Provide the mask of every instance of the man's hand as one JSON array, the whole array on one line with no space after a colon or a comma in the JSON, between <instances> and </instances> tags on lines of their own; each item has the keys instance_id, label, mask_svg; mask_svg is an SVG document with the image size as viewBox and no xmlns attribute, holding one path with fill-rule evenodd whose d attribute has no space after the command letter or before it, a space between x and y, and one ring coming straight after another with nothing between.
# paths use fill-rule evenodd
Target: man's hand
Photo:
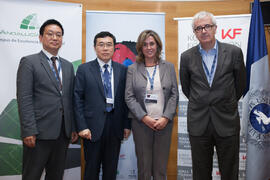
<instances>
[{"instance_id":1,"label":"man's hand","mask_svg":"<svg viewBox=\"0 0 270 180\"><path fill-rule=\"evenodd\" d=\"M143 117L142 120L148 127L156 131L155 127L154 126L156 122L156 120L152 118L151 117L146 115L146 116Z\"/></svg>"},{"instance_id":2,"label":"man's hand","mask_svg":"<svg viewBox=\"0 0 270 180\"><path fill-rule=\"evenodd\" d=\"M89 129L85 129L81 131L80 130L79 135L80 137L91 140L91 131Z\"/></svg>"},{"instance_id":3,"label":"man's hand","mask_svg":"<svg viewBox=\"0 0 270 180\"><path fill-rule=\"evenodd\" d=\"M23 138L23 143L27 146L31 148L34 148L35 146L36 140L36 136L34 135L32 136L30 136Z\"/></svg>"},{"instance_id":4,"label":"man's hand","mask_svg":"<svg viewBox=\"0 0 270 180\"><path fill-rule=\"evenodd\" d=\"M71 143L75 143L78 139L78 134L76 132L72 132L71 137Z\"/></svg>"},{"instance_id":5,"label":"man's hand","mask_svg":"<svg viewBox=\"0 0 270 180\"><path fill-rule=\"evenodd\" d=\"M154 126L155 129L157 130L161 130L166 127L167 124L169 120L167 120L169 119L165 117L161 117L161 118L157 120Z\"/></svg>"},{"instance_id":6,"label":"man's hand","mask_svg":"<svg viewBox=\"0 0 270 180\"><path fill-rule=\"evenodd\" d=\"M124 129L124 139L127 139L129 136L131 132L131 130L129 129Z\"/></svg>"}]
</instances>

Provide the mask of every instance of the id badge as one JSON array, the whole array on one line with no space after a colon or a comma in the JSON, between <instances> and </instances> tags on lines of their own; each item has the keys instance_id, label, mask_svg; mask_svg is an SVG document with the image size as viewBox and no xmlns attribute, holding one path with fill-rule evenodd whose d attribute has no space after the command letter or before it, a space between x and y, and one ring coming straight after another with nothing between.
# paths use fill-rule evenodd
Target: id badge
<instances>
[{"instance_id":1,"label":"id badge","mask_svg":"<svg viewBox=\"0 0 270 180\"><path fill-rule=\"evenodd\" d=\"M146 103L157 103L158 97L158 95L156 94L146 93L145 102Z\"/></svg>"},{"instance_id":2,"label":"id badge","mask_svg":"<svg viewBox=\"0 0 270 180\"><path fill-rule=\"evenodd\" d=\"M110 98L106 98L106 103L108 104L112 104L113 106L114 102L114 99Z\"/></svg>"}]
</instances>

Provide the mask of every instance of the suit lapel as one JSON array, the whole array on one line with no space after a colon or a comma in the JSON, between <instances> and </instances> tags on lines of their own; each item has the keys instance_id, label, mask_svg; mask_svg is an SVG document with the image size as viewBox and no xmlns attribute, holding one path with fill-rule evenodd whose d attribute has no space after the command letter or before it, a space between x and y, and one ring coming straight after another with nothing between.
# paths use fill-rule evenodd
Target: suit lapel
<instances>
[{"instance_id":1,"label":"suit lapel","mask_svg":"<svg viewBox=\"0 0 270 180\"><path fill-rule=\"evenodd\" d=\"M89 67L91 72L92 72L95 79L98 85L98 87L102 93L104 97L105 98L106 98L104 90L104 88L101 77L100 68L99 64L98 63L97 59L95 59L93 63L89 63L90 66Z\"/></svg>"},{"instance_id":2,"label":"suit lapel","mask_svg":"<svg viewBox=\"0 0 270 180\"><path fill-rule=\"evenodd\" d=\"M64 79L68 77L68 70L69 70L66 66L66 64L61 58L60 56L59 60L61 64L62 77L61 81L62 79L62 92L63 94L65 89L65 85L66 83L65 84L66 79Z\"/></svg>"},{"instance_id":3,"label":"suit lapel","mask_svg":"<svg viewBox=\"0 0 270 180\"><path fill-rule=\"evenodd\" d=\"M222 74L222 72L221 72L223 68L222 67L224 62L226 58L226 48L225 50L220 42L216 42L218 43L218 54L217 65L213 81L212 85L213 87L213 85L220 74Z\"/></svg>"},{"instance_id":4,"label":"suit lapel","mask_svg":"<svg viewBox=\"0 0 270 180\"><path fill-rule=\"evenodd\" d=\"M120 69L116 63L112 61L113 74L114 78L114 97L116 94L116 90L117 92L120 76Z\"/></svg>"},{"instance_id":5,"label":"suit lapel","mask_svg":"<svg viewBox=\"0 0 270 180\"><path fill-rule=\"evenodd\" d=\"M53 83L53 84L59 93L60 93L60 88L53 72L50 66L46 55L41 51L40 54L40 61L42 65L47 73L49 78L50 78Z\"/></svg>"},{"instance_id":6,"label":"suit lapel","mask_svg":"<svg viewBox=\"0 0 270 180\"><path fill-rule=\"evenodd\" d=\"M146 71L146 67L145 69L144 63L137 63L138 71L142 76L143 77L147 80Z\"/></svg>"},{"instance_id":7,"label":"suit lapel","mask_svg":"<svg viewBox=\"0 0 270 180\"><path fill-rule=\"evenodd\" d=\"M195 61L197 68L198 66L199 71L201 75L202 78L203 76L204 83L208 85L206 86L209 86L210 87L206 76L205 72L203 68L202 62L202 60L203 62L202 57L199 51L199 46L196 46L195 48L194 57L195 55L194 59L196 62Z\"/></svg>"}]
</instances>

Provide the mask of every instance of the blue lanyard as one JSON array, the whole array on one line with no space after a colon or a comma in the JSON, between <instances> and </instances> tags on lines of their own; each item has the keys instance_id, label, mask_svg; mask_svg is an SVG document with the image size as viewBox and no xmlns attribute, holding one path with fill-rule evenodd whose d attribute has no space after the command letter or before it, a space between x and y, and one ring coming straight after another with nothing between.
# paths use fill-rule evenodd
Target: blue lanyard
<instances>
[{"instance_id":1,"label":"blue lanyard","mask_svg":"<svg viewBox=\"0 0 270 180\"><path fill-rule=\"evenodd\" d=\"M148 78L149 78L150 85L150 89L153 90L154 88L154 77L156 73L156 69L157 65L155 65L155 67L154 71L152 75L152 77L150 77L150 75L147 69L146 68Z\"/></svg>"},{"instance_id":2,"label":"blue lanyard","mask_svg":"<svg viewBox=\"0 0 270 180\"><path fill-rule=\"evenodd\" d=\"M214 72L216 61L217 61L216 54L215 55L214 60L212 64L211 70L210 74L209 71L204 61L202 59L204 68L205 69L209 84L211 84L212 77Z\"/></svg>"}]
</instances>

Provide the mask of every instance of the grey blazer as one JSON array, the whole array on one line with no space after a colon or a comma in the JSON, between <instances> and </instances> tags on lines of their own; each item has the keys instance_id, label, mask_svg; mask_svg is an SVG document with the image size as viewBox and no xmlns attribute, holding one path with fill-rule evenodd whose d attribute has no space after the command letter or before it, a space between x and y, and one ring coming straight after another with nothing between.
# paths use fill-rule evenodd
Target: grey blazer
<instances>
[{"instance_id":1,"label":"grey blazer","mask_svg":"<svg viewBox=\"0 0 270 180\"><path fill-rule=\"evenodd\" d=\"M22 58L20 62L17 74L17 96L19 115L21 126L21 134L22 138L33 135L36 135L37 139L57 139L60 133L63 114L64 116L63 122L65 123L65 130L67 137L71 136L74 120L72 101L73 92L74 72L73 67L71 63L64 59L60 58L62 74L62 95L61 93L55 77L47 59L47 56L41 51L40 53L27 56Z\"/></svg>"},{"instance_id":2,"label":"grey blazer","mask_svg":"<svg viewBox=\"0 0 270 180\"><path fill-rule=\"evenodd\" d=\"M188 104L187 117L188 130L191 135L196 136L202 135L205 131L210 120L213 124L218 134L223 137L238 134L240 129L240 120L238 110L238 101L241 97L244 91L246 84L246 72L241 49L235 46L229 44L218 42L218 56L217 65L211 88L209 85L203 68L202 61L198 45L182 53L180 65L180 79L183 93L189 100Z\"/></svg>"},{"instance_id":3,"label":"grey blazer","mask_svg":"<svg viewBox=\"0 0 270 180\"><path fill-rule=\"evenodd\" d=\"M128 67L126 82L125 99L126 103L131 113L131 117L136 119L140 121L147 113L144 101L146 93L147 79L147 73L145 68L144 63L139 63L137 62ZM179 96L178 92L178 88L176 76L174 68L174 65L166 61L161 60L159 64L160 79L163 90L165 101L164 109L162 116L167 118L172 121L175 114L176 114L176 110L178 103Z\"/></svg>"}]
</instances>

